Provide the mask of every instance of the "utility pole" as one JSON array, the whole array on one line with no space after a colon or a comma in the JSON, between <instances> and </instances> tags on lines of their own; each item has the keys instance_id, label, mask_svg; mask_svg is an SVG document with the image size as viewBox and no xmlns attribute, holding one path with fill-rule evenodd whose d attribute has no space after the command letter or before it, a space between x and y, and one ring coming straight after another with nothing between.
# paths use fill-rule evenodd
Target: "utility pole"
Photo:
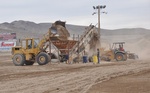
<instances>
[{"instance_id":1,"label":"utility pole","mask_svg":"<svg viewBox=\"0 0 150 93\"><path fill-rule=\"evenodd\" d=\"M100 32L101 34L100 29L100 9L102 9L106 8L106 5L100 5L96 6L93 6L93 9L97 10L96 9L98 10L98 36L100 43L99 41L100 45L100 49L101 47L101 36ZM95 11L92 15L96 14L96 13ZM103 12L101 13L105 13L107 12Z\"/></svg>"},{"instance_id":2,"label":"utility pole","mask_svg":"<svg viewBox=\"0 0 150 93\"><path fill-rule=\"evenodd\" d=\"M98 35L100 43L99 41L100 46L99 44L100 48L101 48L101 40L100 27L100 6L98 6Z\"/></svg>"}]
</instances>

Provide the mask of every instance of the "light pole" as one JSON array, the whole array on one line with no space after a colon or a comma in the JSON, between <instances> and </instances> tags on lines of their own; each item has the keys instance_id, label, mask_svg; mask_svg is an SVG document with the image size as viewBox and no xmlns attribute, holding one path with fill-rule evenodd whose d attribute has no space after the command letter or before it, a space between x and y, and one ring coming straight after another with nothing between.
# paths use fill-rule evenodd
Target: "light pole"
<instances>
[{"instance_id":1,"label":"light pole","mask_svg":"<svg viewBox=\"0 0 150 93\"><path fill-rule=\"evenodd\" d=\"M100 29L100 9L102 9L106 8L106 5L99 5L97 6L93 6L93 9L98 10L98 35L99 39L100 43L99 41L100 45L100 49L101 47L101 40L100 36L101 38ZM95 11L92 15L96 14L96 13ZM105 13L107 12L103 12L101 13Z\"/></svg>"}]
</instances>

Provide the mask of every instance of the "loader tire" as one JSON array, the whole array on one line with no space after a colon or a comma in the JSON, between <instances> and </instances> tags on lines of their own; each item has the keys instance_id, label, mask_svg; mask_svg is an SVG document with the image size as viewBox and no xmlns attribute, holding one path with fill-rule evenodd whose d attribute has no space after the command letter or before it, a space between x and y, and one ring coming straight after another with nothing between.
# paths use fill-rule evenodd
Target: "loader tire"
<instances>
[{"instance_id":1,"label":"loader tire","mask_svg":"<svg viewBox=\"0 0 150 93\"><path fill-rule=\"evenodd\" d=\"M15 66L23 66L25 63L25 56L22 54L15 54L13 57L13 62Z\"/></svg>"},{"instance_id":2,"label":"loader tire","mask_svg":"<svg viewBox=\"0 0 150 93\"><path fill-rule=\"evenodd\" d=\"M50 61L50 57L47 53L43 52L42 52L38 54L36 58L36 62L40 65L44 65L48 63Z\"/></svg>"},{"instance_id":3,"label":"loader tire","mask_svg":"<svg viewBox=\"0 0 150 93\"><path fill-rule=\"evenodd\" d=\"M114 55L116 56L115 57L116 61L124 61L124 55L122 53L118 53Z\"/></svg>"},{"instance_id":4,"label":"loader tire","mask_svg":"<svg viewBox=\"0 0 150 93\"><path fill-rule=\"evenodd\" d=\"M124 54L124 61L127 61L127 54Z\"/></svg>"},{"instance_id":5,"label":"loader tire","mask_svg":"<svg viewBox=\"0 0 150 93\"><path fill-rule=\"evenodd\" d=\"M27 61L26 59L25 64L26 65L33 65L35 63L32 61Z\"/></svg>"}]
</instances>

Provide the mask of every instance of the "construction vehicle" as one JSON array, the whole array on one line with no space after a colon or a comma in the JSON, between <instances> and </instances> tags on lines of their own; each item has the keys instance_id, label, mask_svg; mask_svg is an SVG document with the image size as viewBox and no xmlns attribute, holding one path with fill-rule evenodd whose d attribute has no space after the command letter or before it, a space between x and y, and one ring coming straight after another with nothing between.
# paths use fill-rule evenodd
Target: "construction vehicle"
<instances>
[{"instance_id":1,"label":"construction vehicle","mask_svg":"<svg viewBox=\"0 0 150 93\"><path fill-rule=\"evenodd\" d=\"M135 59L133 60L139 59L138 55L134 53L127 52L127 58L130 59Z\"/></svg>"},{"instance_id":2,"label":"construction vehicle","mask_svg":"<svg viewBox=\"0 0 150 93\"><path fill-rule=\"evenodd\" d=\"M112 48L111 46L110 50L105 51L103 48L99 50L101 50L101 60L110 61L116 59L116 61L126 61L127 59L127 52L124 50L123 45L126 43L124 42L115 42L114 44L113 42Z\"/></svg>"},{"instance_id":3,"label":"construction vehicle","mask_svg":"<svg viewBox=\"0 0 150 93\"><path fill-rule=\"evenodd\" d=\"M21 45L21 46L12 47L12 55L13 63L17 66L23 66L24 64L27 65L33 65L35 61L40 65L44 65L48 63L50 61L50 57L46 51L46 48L43 47L45 43L49 40L48 35L47 38L44 38L40 41L39 39L33 38L29 38L23 39L20 41Z\"/></svg>"},{"instance_id":4,"label":"construction vehicle","mask_svg":"<svg viewBox=\"0 0 150 93\"><path fill-rule=\"evenodd\" d=\"M14 65L19 66L28 65L32 65L36 62L40 65L44 65L48 63L50 60L51 56L52 55L45 50L49 47L51 47L51 42L53 42L57 40L57 41L61 39L62 40L66 41L69 35L68 31L65 27L65 22L57 21L56 21L49 30L44 36L41 40L37 38L29 38L23 39L19 42L21 43L20 46L12 47L12 58ZM49 40L52 39L53 39L53 41ZM56 42L55 42L56 44L58 43Z\"/></svg>"}]
</instances>

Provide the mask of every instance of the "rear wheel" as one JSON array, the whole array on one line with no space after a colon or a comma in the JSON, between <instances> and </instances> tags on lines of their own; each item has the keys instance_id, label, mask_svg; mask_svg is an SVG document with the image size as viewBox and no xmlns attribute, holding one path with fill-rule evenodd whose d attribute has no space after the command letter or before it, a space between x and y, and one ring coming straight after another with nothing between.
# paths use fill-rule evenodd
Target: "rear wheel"
<instances>
[{"instance_id":1,"label":"rear wheel","mask_svg":"<svg viewBox=\"0 0 150 93\"><path fill-rule=\"evenodd\" d=\"M25 58L23 54L15 54L13 57L13 63L17 66L23 66L25 62Z\"/></svg>"},{"instance_id":2,"label":"rear wheel","mask_svg":"<svg viewBox=\"0 0 150 93\"><path fill-rule=\"evenodd\" d=\"M35 63L32 61L27 61L26 59L25 64L28 65L33 65Z\"/></svg>"},{"instance_id":3,"label":"rear wheel","mask_svg":"<svg viewBox=\"0 0 150 93\"><path fill-rule=\"evenodd\" d=\"M118 53L115 55L115 59L118 61L123 61L124 59L124 55L122 53Z\"/></svg>"},{"instance_id":4,"label":"rear wheel","mask_svg":"<svg viewBox=\"0 0 150 93\"><path fill-rule=\"evenodd\" d=\"M40 65L44 65L48 63L50 61L50 57L47 53L43 52L42 52L38 54L36 58L36 62Z\"/></svg>"}]
</instances>

